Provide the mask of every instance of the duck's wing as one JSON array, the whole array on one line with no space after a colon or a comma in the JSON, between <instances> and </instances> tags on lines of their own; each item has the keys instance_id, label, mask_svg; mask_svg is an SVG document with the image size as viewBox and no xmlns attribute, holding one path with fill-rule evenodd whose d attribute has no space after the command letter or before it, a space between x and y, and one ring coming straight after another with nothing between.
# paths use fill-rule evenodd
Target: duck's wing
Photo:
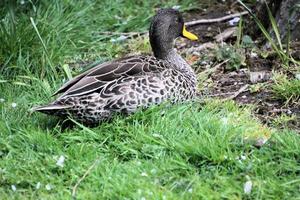
<instances>
[{"instance_id":1,"label":"duck's wing","mask_svg":"<svg viewBox=\"0 0 300 200\"><path fill-rule=\"evenodd\" d=\"M132 76L149 72L157 72L161 71L166 68L167 63L163 61L157 59L151 56L139 56L137 57L130 57L121 59L114 61L101 64L75 77L71 80L64 84L54 95L62 93L62 97L67 96L77 96L91 93L97 90L101 90L106 84L122 77Z\"/></svg>"}]
</instances>

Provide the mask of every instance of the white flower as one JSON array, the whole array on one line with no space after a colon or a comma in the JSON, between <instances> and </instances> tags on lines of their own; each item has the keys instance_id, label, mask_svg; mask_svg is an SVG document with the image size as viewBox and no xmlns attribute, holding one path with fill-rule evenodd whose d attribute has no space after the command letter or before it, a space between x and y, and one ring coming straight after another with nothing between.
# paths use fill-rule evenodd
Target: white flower
<instances>
[{"instance_id":1,"label":"white flower","mask_svg":"<svg viewBox=\"0 0 300 200\"><path fill-rule=\"evenodd\" d=\"M228 124L228 118L227 117L223 117L222 120L223 124L226 124L224 125Z\"/></svg>"},{"instance_id":2,"label":"white flower","mask_svg":"<svg viewBox=\"0 0 300 200\"><path fill-rule=\"evenodd\" d=\"M244 193L246 194L250 194L252 189L252 182L253 181L249 180L244 184Z\"/></svg>"},{"instance_id":3,"label":"white flower","mask_svg":"<svg viewBox=\"0 0 300 200\"><path fill-rule=\"evenodd\" d=\"M147 177L149 175L145 172L143 172L142 171L141 176Z\"/></svg>"},{"instance_id":4,"label":"white flower","mask_svg":"<svg viewBox=\"0 0 300 200\"><path fill-rule=\"evenodd\" d=\"M179 5L174 5L172 8L172 9L179 10L181 6Z\"/></svg>"},{"instance_id":5,"label":"white flower","mask_svg":"<svg viewBox=\"0 0 300 200\"><path fill-rule=\"evenodd\" d=\"M146 200L146 198L145 197L141 197L141 200Z\"/></svg>"},{"instance_id":6,"label":"white flower","mask_svg":"<svg viewBox=\"0 0 300 200\"><path fill-rule=\"evenodd\" d=\"M47 191L48 189L48 191L52 189L52 186L49 184L48 183L45 187Z\"/></svg>"},{"instance_id":7,"label":"white flower","mask_svg":"<svg viewBox=\"0 0 300 200\"><path fill-rule=\"evenodd\" d=\"M39 181L36 185L36 189L38 190L39 188L40 190L41 184Z\"/></svg>"},{"instance_id":8,"label":"white flower","mask_svg":"<svg viewBox=\"0 0 300 200\"><path fill-rule=\"evenodd\" d=\"M65 166L64 165L65 158L62 154L57 161L56 164L57 166L61 167Z\"/></svg>"},{"instance_id":9,"label":"white flower","mask_svg":"<svg viewBox=\"0 0 300 200\"><path fill-rule=\"evenodd\" d=\"M14 191L18 190L17 189L15 185L11 185L11 189Z\"/></svg>"},{"instance_id":10,"label":"white flower","mask_svg":"<svg viewBox=\"0 0 300 200\"><path fill-rule=\"evenodd\" d=\"M119 42L123 41L127 39L127 37L123 35L119 36L119 37L115 39L116 38L112 38L110 41L113 43Z\"/></svg>"},{"instance_id":11,"label":"white flower","mask_svg":"<svg viewBox=\"0 0 300 200\"><path fill-rule=\"evenodd\" d=\"M162 137L161 136L160 134L155 133L151 135L153 135L153 137L158 138Z\"/></svg>"},{"instance_id":12,"label":"white flower","mask_svg":"<svg viewBox=\"0 0 300 200\"><path fill-rule=\"evenodd\" d=\"M13 109L14 108L18 105L17 104L13 102L11 105Z\"/></svg>"},{"instance_id":13,"label":"white flower","mask_svg":"<svg viewBox=\"0 0 300 200\"><path fill-rule=\"evenodd\" d=\"M296 77L299 81L300 79L300 74L296 74ZM0 100L1 100L1 99L0 98Z\"/></svg>"},{"instance_id":14,"label":"white flower","mask_svg":"<svg viewBox=\"0 0 300 200\"><path fill-rule=\"evenodd\" d=\"M137 161L136 165L137 164L139 166L142 164L141 161Z\"/></svg>"},{"instance_id":15,"label":"white flower","mask_svg":"<svg viewBox=\"0 0 300 200\"><path fill-rule=\"evenodd\" d=\"M4 98L0 98L0 102L4 102L6 100Z\"/></svg>"},{"instance_id":16,"label":"white flower","mask_svg":"<svg viewBox=\"0 0 300 200\"><path fill-rule=\"evenodd\" d=\"M189 188L188 191L190 193L192 193L193 189L191 188Z\"/></svg>"},{"instance_id":17,"label":"white flower","mask_svg":"<svg viewBox=\"0 0 300 200\"><path fill-rule=\"evenodd\" d=\"M239 157L243 160L246 160L246 156L242 155Z\"/></svg>"}]
</instances>

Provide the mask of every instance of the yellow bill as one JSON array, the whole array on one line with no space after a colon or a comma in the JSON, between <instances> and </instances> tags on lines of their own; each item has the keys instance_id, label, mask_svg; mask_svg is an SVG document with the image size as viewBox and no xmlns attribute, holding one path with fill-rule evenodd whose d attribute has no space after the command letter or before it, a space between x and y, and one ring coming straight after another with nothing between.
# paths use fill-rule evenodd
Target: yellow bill
<instances>
[{"instance_id":1,"label":"yellow bill","mask_svg":"<svg viewBox=\"0 0 300 200\"><path fill-rule=\"evenodd\" d=\"M192 33L187 31L185 25L183 27L182 34L183 36L193 41L198 40L198 37L196 35Z\"/></svg>"}]
</instances>

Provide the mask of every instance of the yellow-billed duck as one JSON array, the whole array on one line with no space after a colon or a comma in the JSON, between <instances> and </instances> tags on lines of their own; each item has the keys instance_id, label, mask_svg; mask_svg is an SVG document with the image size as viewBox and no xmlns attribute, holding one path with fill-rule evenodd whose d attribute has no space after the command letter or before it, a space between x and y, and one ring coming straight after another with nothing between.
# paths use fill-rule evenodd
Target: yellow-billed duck
<instances>
[{"instance_id":1,"label":"yellow-billed duck","mask_svg":"<svg viewBox=\"0 0 300 200\"><path fill-rule=\"evenodd\" d=\"M34 108L33 110L52 115L66 117L70 115L75 119L85 124L96 124L111 117L114 113L123 113L127 114L135 112L140 108L147 107L154 104L159 104L167 100L174 102L183 101L191 99L196 95L196 88L197 82L195 73L188 63L180 56L174 48L174 43L175 39L181 36L193 40L198 40L197 36L187 31L185 27L183 18L179 11L172 9L160 9L152 19L149 32L150 43L155 56L135 56L127 57L100 64L77 76L63 85L54 95L61 94L55 101L47 105Z\"/></svg>"}]
</instances>

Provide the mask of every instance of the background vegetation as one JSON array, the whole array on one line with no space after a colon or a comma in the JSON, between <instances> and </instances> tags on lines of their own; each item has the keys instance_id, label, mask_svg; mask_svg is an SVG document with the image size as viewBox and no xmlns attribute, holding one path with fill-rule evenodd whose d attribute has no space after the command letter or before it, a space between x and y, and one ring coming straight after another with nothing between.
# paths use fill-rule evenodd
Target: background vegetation
<instances>
[{"instance_id":1,"label":"background vegetation","mask_svg":"<svg viewBox=\"0 0 300 200\"><path fill-rule=\"evenodd\" d=\"M80 199L231 199L299 199L299 164L300 140L298 135L289 130L274 130L263 125L251 116L251 108L240 108L232 102L209 101L202 104L195 102L172 106L166 105L155 107L128 117L118 116L110 123L104 123L95 128L88 128L78 124L71 128L63 129L62 125L55 118L28 112L31 106L48 102L52 93L71 75L76 74L82 70L79 66L85 63L98 63L130 52L138 44L112 40L120 36L100 34L105 31L121 32L126 31L147 31L149 21L157 8L177 6L183 11L198 7L210 6L209 4L192 1L170 1L102 0L96 1L56 0L48 1L18 0L18 1L0 1L0 164L0 199L69 199L74 194ZM268 142L259 149L252 145L262 140ZM278 83L274 88L285 97L289 94L280 91L282 84ZM253 184L250 190L244 191L246 182Z\"/></svg>"}]
</instances>

